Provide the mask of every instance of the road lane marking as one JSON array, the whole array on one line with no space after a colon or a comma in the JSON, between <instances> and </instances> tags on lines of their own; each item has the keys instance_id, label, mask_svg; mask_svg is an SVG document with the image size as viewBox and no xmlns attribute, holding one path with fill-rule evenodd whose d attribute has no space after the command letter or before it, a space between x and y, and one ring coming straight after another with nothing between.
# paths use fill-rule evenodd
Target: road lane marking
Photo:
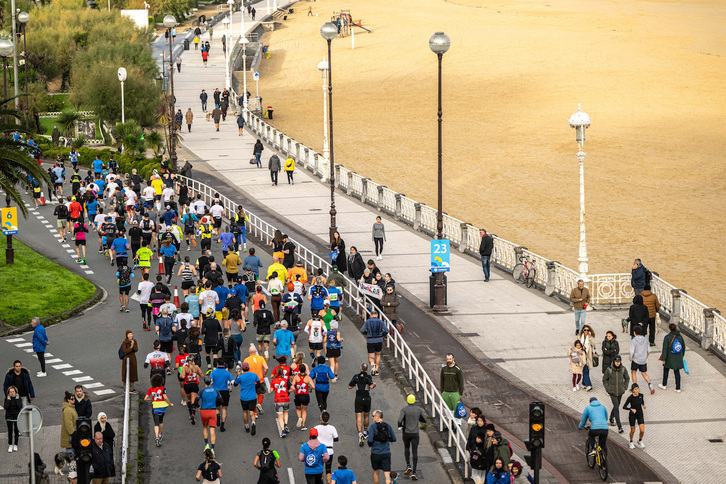
<instances>
[{"instance_id":1,"label":"road lane marking","mask_svg":"<svg viewBox=\"0 0 726 484\"><path fill-rule=\"evenodd\" d=\"M24 338L13 338L11 339L7 339L6 341L10 343L23 342L24 340Z\"/></svg>"}]
</instances>

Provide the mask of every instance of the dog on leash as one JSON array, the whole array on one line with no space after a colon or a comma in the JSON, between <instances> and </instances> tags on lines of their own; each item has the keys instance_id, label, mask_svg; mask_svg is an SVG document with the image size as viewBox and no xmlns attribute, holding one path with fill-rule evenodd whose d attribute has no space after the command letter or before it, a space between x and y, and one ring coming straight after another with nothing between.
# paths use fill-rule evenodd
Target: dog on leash
<instances>
[{"instance_id":1,"label":"dog on leash","mask_svg":"<svg viewBox=\"0 0 726 484\"><path fill-rule=\"evenodd\" d=\"M206 115L206 119L208 123L211 119L211 113L207 113Z\"/></svg>"},{"instance_id":2,"label":"dog on leash","mask_svg":"<svg viewBox=\"0 0 726 484\"><path fill-rule=\"evenodd\" d=\"M69 452L60 452L55 455L54 459L55 467L54 471L56 475L57 474L63 475L63 469L67 464L69 471L76 471L76 463L74 454Z\"/></svg>"}]
</instances>

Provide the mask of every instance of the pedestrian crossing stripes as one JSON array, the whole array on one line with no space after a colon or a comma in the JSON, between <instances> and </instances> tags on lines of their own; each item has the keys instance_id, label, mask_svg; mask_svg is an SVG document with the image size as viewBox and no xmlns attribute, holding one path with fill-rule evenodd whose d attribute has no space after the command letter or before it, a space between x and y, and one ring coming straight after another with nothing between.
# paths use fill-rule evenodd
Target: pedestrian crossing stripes
<instances>
[{"instance_id":1,"label":"pedestrian crossing stripes","mask_svg":"<svg viewBox=\"0 0 726 484\"><path fill-rule=\"evenodd\" d=\"M92 382L94 383L89 383L84 385L85 388L90 388L90 389L103 387L105 385L99 382Z\"/></svg>"},{"instance_id":2,"label":"pedestrian crossing stripes","mask_svg":"<svg viewBox=\"0 0 726 484\"><path fill-rule=\"evenodd\" d=\"M12 343L20 342L24 341L24 338L11 338L13 339L8 339L5 341Z\"/></svg>"},{"instance_id":3,"label":"pedestrian crossing stripes","mask_svg":"<svg viewBox=\"0 0 726 484\"><path fill-rule=\"evenodd\" d=\"M21 347L32 346L32 343L28 342L25 342L21 343L17 343L16 345L17 347Z\"/></svg>"},{"instance_id":4,"label":"pedestrian crossing stripes","mask_svg":"<svg viewBox=\"0 0 726 484\"><path fill-rule=\"evenodd\" d=\"M62 361L62 360L58 358L53 358L55 359L46 360L46 364L50 364L61 363Z\"/></svg>"},{"instance_id":5,"label":"pedestrian crossing stripes","mask_svg":"<svg viewBox=\"0 0 726 484\"><path fill-rule=\"evenodd\" d=\"M114 390L110 389L104 389L102 390L98 390L94 391L94 394L99 395L103 395L116 393Z\"/></svg>"},{"instance_id":6,"label":"pedestrian crossing stripes","mask_svg":"<svg viewBox=\"0 0 726 484\"><path fill-rule=\"evenodd\" d=\"M83 376L79 377L73 378L73 382L74 381L78 383L82 382L93 381L93 378L89 376Z\"/></svg>"},{"instance_id":7,"label":"pedestrian crossing stripes","mask_svg":"<svg viewBox=\"0 0 726 484\"><path fill-rule=\"evenodd\" d=\"M82 374L82 371L78 370L69 370L71 371L66 371L62 373L66 376L78 375Z\"/></svg>"},{"instance_id":8,"label":"pedestrian crossing stripes","mask_svg":"<svg viewBox=\"0 0 726 484\"><path fill-rule=\"evenodd\" d=\"M70 368L72 368L72 365L68 364L59 364L61 365L57 365L53 366L54 369L59 370Z\"/></svg>"}]
</instances>

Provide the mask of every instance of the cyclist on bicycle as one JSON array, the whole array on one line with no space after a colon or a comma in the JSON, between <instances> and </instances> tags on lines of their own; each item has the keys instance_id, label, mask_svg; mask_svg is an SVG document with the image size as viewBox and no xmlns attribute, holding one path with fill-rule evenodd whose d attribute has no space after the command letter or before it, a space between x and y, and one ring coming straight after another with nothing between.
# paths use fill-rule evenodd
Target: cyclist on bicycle
<instances>
[{"instance_id":1,"label":"cyclist on bicycle","mask_svg":"<svg viewBox=\"0 0 726 484\"><path fill-rule=\"evenodd\" d=\"M578 428L582 431L589 418L591 426L587 436L592 450L589 455L596 455L595 437L598 437L598 443L604 453L608 453L606 445L608 433L608 410L598 401L596 397L590 397L590 403L583 412Z\"/></svg>"}]
</instances>

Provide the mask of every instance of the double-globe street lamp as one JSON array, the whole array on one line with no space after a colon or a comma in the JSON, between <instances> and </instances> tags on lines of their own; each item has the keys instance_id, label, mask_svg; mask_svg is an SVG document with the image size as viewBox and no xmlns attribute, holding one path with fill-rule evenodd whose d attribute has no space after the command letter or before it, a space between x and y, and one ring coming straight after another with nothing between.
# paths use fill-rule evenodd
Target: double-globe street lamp
<instances>
[{"instance_id":1,"label":"double-globe street lamp","mask_svg":"<svg viewBox=\"0 0 726 484\"><path fill-rule=\"evenodd\" d=\"M175 99L173 77L173 41L172 30L177 24L176 18L172 15L166 15L163 21L163 25L167 28L169 41L170 67L169 71L170 75L170 90L171 94L170 99L170 111L169 115L170 127L169 154L171 168L172 172L176 173L177 165L176 142Z\"/></svg>"},{"instance_id":2,"label":"double-globe street lamp","mask_svg":"<svg viewBox=\"0 0 726 484\"><path fill-rule=\"evenodd\" d=\"M22 54L24 66L24 83L25 99L26 129L29 129L29 105L28 82L28 58L26 44L26 25L30 18L28 12L20 12L17 17L22 27L21 29L23 38L23 52Z\"/></svg>"},{"instance_id":3,"label":"double-globe street lamp","mask_svg":"<svg viewBox=\"0 0 726 484\"><path fill-rule=\"evenodd\" d=\"M320 28L321 36L327 41L328 55L327 77L328 79L328 119L330 139L329 156L329 176L331 203L329 237L332 244L334 234L337 230L336 223L336 214L334 193L335 189L335 172L334 153L333 130L332 90L332 69L331 42L338 34L338 28L333 22L327 22Z\"/></svg>"},{"instance_id":4,"label":"double-globe street lamp","mask_svg":"<svg viewBox=\"0 0 726 484\"><path fill-rule=\"evenodd\" d=\"M444 239L443 232L442 188L442 83L442 62L443 54L449 50L451 42L449 37L444 32L437 32L429 39L429 48L437 55L438 61L438 202L436 239L440 240ZM444 276L443 272L436 272L435 276L434 295L434 312L443 312L447 311L445 296Z\"/></svg>"},{"instance_id":5,"label":"double-globe street lamp","mask_svg":"<svg viewBox=\"0 0 726 484\"><path fill-rule=\"evenodd\" d=\"M591 119L586 113L582 112L580 105L578 103L578 110L570 117L568 122L570 126L576 130L576 140L578 144L578 148L577 156L579 163L580 187L580 227L579 258L578 256L579 266L580 278L587 282L588 262L586 243L585 204L584 169L585 151L584 153L585 131L591 124Z\"/></svg>"}]
</instances>

